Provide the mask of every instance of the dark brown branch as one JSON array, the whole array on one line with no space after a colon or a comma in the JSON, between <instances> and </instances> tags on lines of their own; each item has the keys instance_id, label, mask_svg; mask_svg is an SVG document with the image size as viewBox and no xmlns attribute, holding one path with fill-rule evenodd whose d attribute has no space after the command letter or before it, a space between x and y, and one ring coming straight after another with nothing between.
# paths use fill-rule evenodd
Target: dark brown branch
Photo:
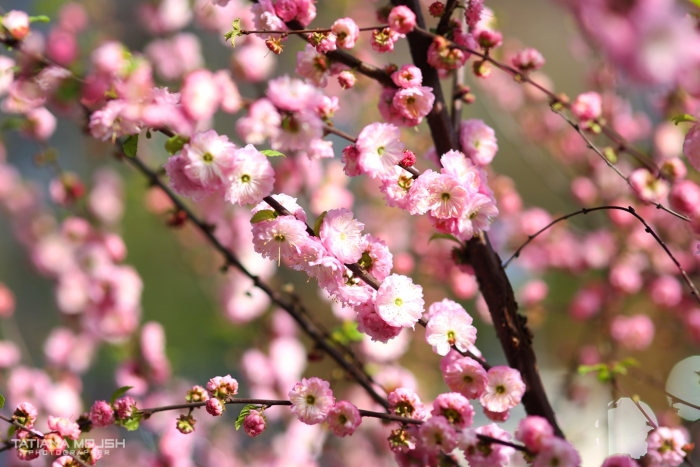
<instances>
[{"instance_id":1,"label":"dark brown branch","mask_svg":"<svg viewBox=\"0 0 700 467\"><path fill-rule=\"evenodd\" d=\"M137 157L132 158L124 156L124 159L144 175L152 185L157 186L167 195L178 209L182 211L207 239L212 246L223 256L228 264L233 266L253 281L254 285L260 289L270 297L271 301L286 311L309 337L359 383L375 401L384 407L388 408L388 403L384 397L377 393L373 386L373 381L364 371L359 368L360 364L353 359L351 355L342 353L324 337L322 333L306 317L299 304L287 301L258 277L247 270L230 250L221 244L214 234L211 228L196 216L189 207L184 204L165 184L160 178L157 173L148 167Z\"/></svg>"},{"instance_id":2,"label":"dark brown branch","mask_svg":"<svg viewBox=\"0 0 700 467\"><path fill-rule=\"evenodd\" d=\"M519 315L512 287L501 265L500 259L491 246L486 234L466 242L466 250L470 263L474 269L481 292L488 306L500 342L510 366L520 371L527 388L522 400L527 414L542 416L548 420L558 436L564 437L545 392L539 374L536 358L532 344L532 335L526 325L524 317ZM421 32L425 27L418 0L391 0L394 5L404 4L416 14L418 28L408 35L409 46L416 65L421 69L424 85L432 88L435 95L435 106L427 117L432 137L438 154L443 154L451 150L460 150L457 134L450 121L436 70L427 64L427 51L433 39L432 35L427 35Z\"/></svg>"},{"instance_id":3,"label":"dark brown branch","mask_svg":"<svg viewBox=\"0 0 700 467\"><path fill-rule=\"evenodd\" d=\"M450 25L452 15L454 11L458 4L458 0L448 0L445 5L445 9L440 19L436 29L438 35L443 35L447 33Z\"/></svg>"}]
</instances>

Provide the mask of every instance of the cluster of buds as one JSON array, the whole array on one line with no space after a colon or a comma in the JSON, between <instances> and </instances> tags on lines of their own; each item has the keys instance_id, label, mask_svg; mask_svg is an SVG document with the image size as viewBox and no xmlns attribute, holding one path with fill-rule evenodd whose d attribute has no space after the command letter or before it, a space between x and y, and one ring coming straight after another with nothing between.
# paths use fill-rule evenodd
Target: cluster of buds
<instances>
[{"instance_id":1,"label":"cluster of buds","mask_svg":"<svg viewBox=\"0 0 700 467\"><path fill-rule=\"evenodd\" d=\"M221 416L225 409L225 405L231 398L237 394L238 390L238 382L229 375L223 377L219 376L213 378L207 383L206 388L209 398L206 402L206 411L213 416ZM192 392L191 390L188 394L188 398Z\"/></svg>"}]
</instances>

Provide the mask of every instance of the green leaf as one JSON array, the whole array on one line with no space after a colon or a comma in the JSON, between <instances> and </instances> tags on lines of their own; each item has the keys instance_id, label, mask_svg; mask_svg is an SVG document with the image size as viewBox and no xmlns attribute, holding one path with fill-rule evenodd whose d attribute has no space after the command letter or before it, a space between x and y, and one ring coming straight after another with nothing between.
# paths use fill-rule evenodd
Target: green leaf
<instances>
[{"instance_id":1,"label":"green leaf","mask_svg":"<svg viewBox=\"0 0 700 467\"><path fill-rule=\"evenodd\" d=\"M235 49L235 38L242 36L240 25L241 19L237 17L232 23L232 29L224 34L226 40L231 42L232 45Z\"/></svg>"},{"instance_id":2,"label":"green leaf","mask_svg":"<svg viewBox=\"0 0 700 467\"><path fill-rule=\"evenodd\" d=\"M313 230L316 237L320 237L320 229L322 225L324 219L328 211L324 211L316 220L314 224L314 228Z\"/></svg>"},{"instance_id":3,"label":"green leaf","mask_svg":"<svg viewBox=\"0 0 700 467\"><path fill-rule=\"evenodd\" d=\"M691 4L695 5L695 6L700 8L700 0L688 0Z\"/></svg>"},{"instance_id":4,"label":"green leaf","mask_svg":"<svg viewBox=\"0 0 700 467\"><path fill-rule=\"evenodd\" d=\"M138 135L131 135L126 138L122 146L123 151L128 157L133 158L137 155L138 141Z\"/></svg>"},{"instance_id":5,"label":"green leaf","mask_svg":"<svg viewBox=\"0 0 700 467\"><path fill-rule=\"evenodd\" d=\"M608 368L607 367L606 365L601 363L602 364L588 365L580 365L578 368L578 372L580 375L584 375L593 372L597 372L604 368Z\"/></svg>"},{"instance_id":6,"label":"green leaf","mask_svg":"<svg viewBox=\"0 0 700 467\"><path fill-rule=\"evenodd\" d=\"M243 407L235 422L235 430L239 430L242 425L243 425L245 418L249 415L251 410L253 409L257 410L261 406L250 404Z\"/></svg>"},{"instance_id":7,"label":"green leaf","mask_svg":"<svg viewBox=\"0 0 700 467\"><path fill-rule=\"evenodd\" d=\"M13 425L12 425L8 428L8 432L7 438L10 440L16 431L16 427Z\"/></svg>"},{"instance_id":8,"label":"green leaf","mask_svg":"<svg viewBox=\"0 0 700 467\"><path fill-rule=\"evenodd\" d=\"M264 150L260 151L262 154L268 157L277 157L281 156L282 157L286 157L284 154L278 151L273 150L269 149L271 150Z\"/></svg>"},{"instance_id":9,"label":"green leaf","mask_svg":"<svg viewBox=\"0 0 700 467\"><path fill-rule=\"evenodd\" d=\"M165 148L167 152L171 155L173 155L181 150L185 144L189 142L190 138L185 136L179 135L175 135L167 140L165 144Z\"/></svg>"},{"instance_id":10,"label":"green leaf","mask_svg":"<svg viewBox=\"0 0 700 467\"><path fill-rule=\"evenodd\" d=\"M40 15L36 16L29 16L29 23L40 22L46 23L50 22L50 18L48 16L44 15Z\"/></svg>"},{"instance_id":11,"label":"green leaf","mask_svg":"<svg viewBox=\"0 0 700 467\"><path fill-rule=\"evenodd\" d=\"M273 210L261 210L256 212L251 219L252 224L258 223L264 221L275 219L277 217L277 213Z\"/></svg>"},{"instance_id":12,"label":"green leaf","mask_svg":"<svg viewBox=\"0 0 700 467\"><path fill-rule=\"evenodd\" d=\"M671 120L676 126L680 123L687 122L698 122L698 119L692 115L688 114L681 114L675 116L671 118ZM700 3L700 0L697 1Z\"/></svg>"},{"instance_id":13,"label":"green leaf","mask_svg":"<svg viewBox=\"0 0 700 467\"><path fill-rule=\"evenodd\" d=\"M364 336L362 333L357 330L358 323L353 321L347 321L343 323L342 329L349 341L354 342L359 342L363 340Z\"/></svg>"},{"instance_id":14,"label":"green leaf","mask_svg":"<svg viewBox=\"0 0 700 467\"><path fill-rule=\"evenodd\" d=\"M1 393L0 396L0 409L2 409L4 407L5 403L5 398Z\"/></svg>"},{"instance_id":15,"label":"green leaf","mask_svg":"<svg viewBox=\"0 0 700 467\"><path fill-rule=\"evenodd\" d=\"M114 404L115 401L129 390L133 388L133 386L123 386L114 391L114 392L111 398L111 404Z\"/></svg>"},{"instance_id":16,"label":"green leaf","mask_svg":"<svg viewBox=\"0 0 700 467\"><path fill-rule=\"evenodd\" d=\"M436 233L432 235L431 236L428 242L429 243L436 239L445 239L453 241L461 245L461 243L457 238L450 234L442 233Z\"/></svg>"},{"instance_id":17,"label":"green leaf","mask_svg":"<svg viewBox=\"0 0 700 467\"><path fill-rule=\"evenodd\" d=\"M129 431L136 431L139 427L140 421L140 417L133 417L126 420L123 424L123 426Z\"/></svg>"}]
</instances>

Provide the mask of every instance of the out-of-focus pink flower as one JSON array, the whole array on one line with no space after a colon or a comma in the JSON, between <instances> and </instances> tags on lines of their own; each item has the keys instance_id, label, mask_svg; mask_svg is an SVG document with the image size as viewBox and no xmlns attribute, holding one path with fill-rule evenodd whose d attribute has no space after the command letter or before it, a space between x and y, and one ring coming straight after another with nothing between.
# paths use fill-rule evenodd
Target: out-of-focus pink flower
<instances>
[{"instance_id":1,"label":"out-of-focus pink flower","mask_svg":"<svg viewBox=\"0 0 700 467\"><path fill-rule=\"evenodd\" d=\"M600 94L593 91L581 94L572 102L570 109L574 116L583 122L586 122L600 118L602 111L602 100Z\"/></svg>"},{"instance_id":2,"label":"out-of-focus pink flower","mask_svg":"<svg viewBox=\"0 0 700 467\"><path fill-rule=\"evenodd\" d=\"M620 316L615 317L611 325L611 337L616 341L626 348L633 350L643 350L647 348L653 340L654 334L654 325L651 319L645 315L635 315L630 317Z\"/></svg>"},{"instance_id":3,"label":"out-of-focus pink flower","mask_svg":"<svg viewBox=\"0 0 700 467\"><path fill-rule=\"evenodd\" d=\"M9 341L0 341L0 368L7 369L16 365L20 361L21 355L19 348L13 342Z\"/></svg>"},{"instance_id":4,"label":"out-of-focus pink flower","mask_svg":"<svg viewBox=\"0 0 700 467\"><path fill-rule=\"evenodd\" d=\"M331 27L331 31L336 37L336 45L340 48L345 49L349 49L353 48L360 35L359 27L352 18L347 17L345 18L341 18L335 21Z\"/></svg>"},{"instance_id":5,"label":"out-of-focus pink flower","mask_svg":"<svg viewBox=\"0 0 700 467\"><path fill-rule=\"evenodd\" d=\"M10 289L4 284L0 282L0 317L9 317L13 315L15 308L15 299L14 295Z\"/></svg>"},{"instance_id":6,"label":"out-of-focus pink flower","mask_svg":"<svg viewBox=\"0 0 700 467\"><path fill-rule=\"evenodd\" d=\"M554 431L551 425L545 418L538 416L528 416L520 421L515 436L516 439L522 442L529 451L536 454L541 450L544 443L554 436Z\"/></svg>"},{"instance_id":7,"label":"out-of-focus pink flower","mask_svg":"<svg viewBox=\"0 0 700 467\"><path fill-rule=\"evenodd\" d=\"M11 10L2 17L2 24L14 39L21 41L29 34L30 28L29 16L25 12L17 10Z\"/></svg>"},{"instance_id":8,"label":"out-of-focus pink flower","mask_svg":"<svg viewBox=\"0 0 700 467\"><path fill-rule=\"evenodd\" d=\"M58 417L48 416L48 426L50 430L55 431L65 438L76 440L79 438L81 431L78 424L66 418Z\"/></svg>"},{"instance_id":9,"label":"out-of-focus pink flower","mask_svg":"<svg viewBox=\"0 0 700 467\"><path fill-rule=\"evenodd\" d=\"M515 56L511 59L512 65L524 71L528 71L540 69L545 64L545 59L539 51L533 48L526 48L515 54Z\"/></svg>"},{"instance_id":10,"label":"out-of-focus pink flower","mask_svg":"<svg viewBox=\"0 0 700 467\"><path fill-rule=\"evenodd\" d=\"M404 5L400 5L392 8L388 16L388 23L390 28L394 31L400 34L407 34L413 30L416 24L416 16L411 9Z\"/></svg>"},{"instance_id":11,"label":"out-of-focus pink flower","mask_svg":"<svg viewBox=\"0 0 700 467\"><path fill-rule=\"evenodd\" d=\"M555 437L551 437L542 443L541 448L533 463L533 467L549 467L553 466L566 467L580 467L581 463L581 459L579 454L571 443L563 439Z\"/></svg>"},{"instance_id":12,"label":"out-of-focus pink flower","mask_svg":"<svg viewBox=\"0 0 700 467\"><path fill-rule=\"evenodd\" d=\"M497 142L494 130L488 126L483 121L476 119L469 119L462 122L460 126L460 142L463 152L470 158L475 165L482 166L488 165L493 159L498 149Z\"/></svg>"}]
</instances>

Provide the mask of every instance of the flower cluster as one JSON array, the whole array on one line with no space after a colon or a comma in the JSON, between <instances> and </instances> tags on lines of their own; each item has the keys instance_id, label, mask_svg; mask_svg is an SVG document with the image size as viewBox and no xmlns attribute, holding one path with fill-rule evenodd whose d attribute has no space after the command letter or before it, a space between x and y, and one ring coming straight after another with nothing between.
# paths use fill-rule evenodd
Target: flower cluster
<instances>
[{"instance_id":1,"label":"flower cluster","mask_svg":"<svg viewBox=\"0 0 700 467\"><path fill-rule=\"evenodd\" d=\"M432 110L435 99L432 88L422 85L422 74L419 68L407 64L392 73L391 77L397 88L388 87L384 88L381 94L379 104L379 110L383 118L388 122L401 127L414 127L421 123L424 117Z\"/></svg>"}]
</instances>

